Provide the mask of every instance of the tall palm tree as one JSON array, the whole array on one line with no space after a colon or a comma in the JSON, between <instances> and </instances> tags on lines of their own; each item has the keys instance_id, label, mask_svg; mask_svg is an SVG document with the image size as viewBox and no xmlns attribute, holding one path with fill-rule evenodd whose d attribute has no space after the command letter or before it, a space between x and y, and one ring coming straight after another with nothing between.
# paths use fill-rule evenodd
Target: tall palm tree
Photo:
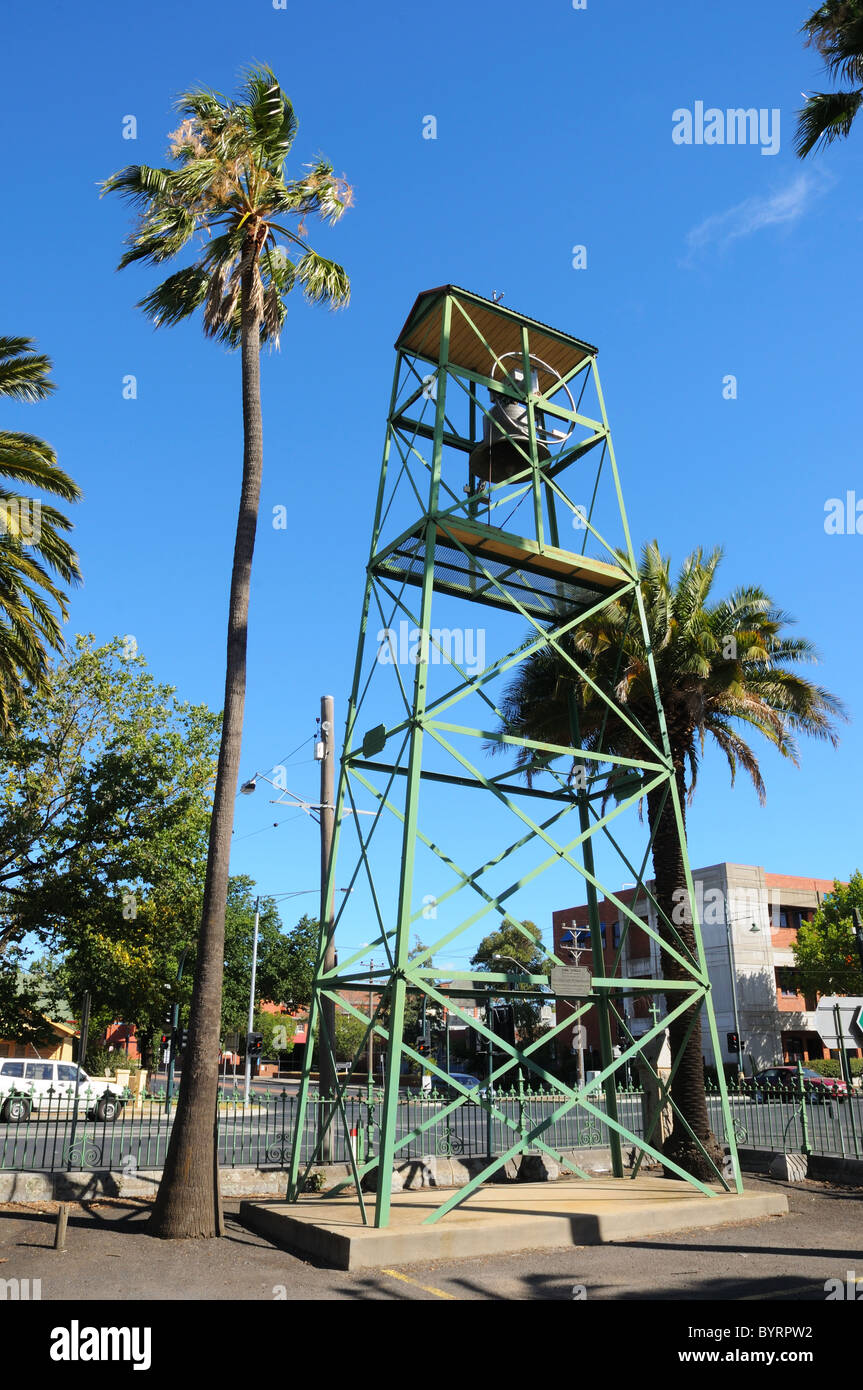
<instances>
[{"instance_id":1,"label":"tall palm tree","mask_svg":"<svg viewBox=\"0 0 863 1390\"><path fill-rule=\"evenodd\" d=\"M727 758L733 785L739 767L748 774L763 805L765 786L756 756L743 734L757 731L784 757L798 763L797 733L836 742L835 721L846 717L840 701L791 669L800 663L818 660L812 644L783 631L791 620L759 587L740 588L721 600L711 596L722 551L704 556L700 548L685 560L675 581L670 578L670 562L655 540L643 547L639 565L640 584L682 815L694 792L707 735ZM562 640L563 649L609 698L613 708L551 648L540 649L521 666L502 700L503 730L543 742L572 745L571 705L574 701L582 749L639 760L645 746L615 711L627 715L661 748L661 735L643 632L627 598L613 602ZM659 788L646 795L661 940L695 956L695 926L679 911L685 882L683 847L671 799ZM672 1057L682 1056L672 1084L672 1101L714 1159L720 1152L708 1122L703 1076L700 1009L694 1007L669 1025ZM683 1126L676 1124L663 1152L697 1177L710 1178L710 1166ZM684 978L682 966L662 950L664 978ZM532 750L518 754L526 777L531 777ZM610 792L615 774L613 764L606 785Z\"/></svg>"},{"instance_id":2,"label":"tall palm tree","mask_svg":"<svg viewBox=\"0 0 863 1390\"><path fill-rule=\"evenodd\" d=\"M287 180L284 165L298 128L293 108L270 69L261 66L247 73L239 102L207 90L192 90L177 101L182 122L171 138L176 168L129 166L107 180L102 191L122 194L140 213L119 267L139 261L160 264L193 246L195 258L152 290L138 305L158 325L175 324L202 308L204 333L240 349L244 443L242 483L230 590L223 726L215 789L190 1028L176 1119L150 1229L162 1237L215 1236L222 1228L214 1139L225 914L234 805L238 779L246 680L246 639L250 582L262 473L260 354L262 342L277 344L286 313L285 296L298 283L308 301L340 306L349 302L349 281L342 267L313 251L304 240L305 219L312 214L334 223L351 203L351 189L320 156L296 180ZM284 224L298 218L296 230Z\"/></svg>"},{"instance_id":3,"label":"tall palm tree","mask_svg":"<svg viewBox=\"0 0 863 1390\"><path fill-rule=\"evenodd\" d=\"M826 146L841 137L846 137L863 102L863 0L826 0L810 16L800 31L807 35L807 45L815 47L824 60L830 76L856 84L850 89L808 95L805 107L798 113L796 151L802 159L819 145Z\"/></svg>"},{"instance_id":4,"label":"tall palm tree","mask_svg":"<svg viewBox=\"0 0 863 1390\"><path fill-rule=\"evenodd\" d=\"M59 582L75 586L81 578L77 555L62 533L72 530L72 521L40 498L21 494L19 487L45 492L71 502L80 499L80 488L57 464L55 452L47 442L27 433L0 429L0 731L9 730L15 704L25 698L26 687L39 688L46 675L50 651L63 650L62 622L68 618L66 595ZM28 337L0 337L0 396L26 403L42 401L56 388L49 376L52 365L48 357L35 351L35 342Z\"/></svg>"}]
</instances>

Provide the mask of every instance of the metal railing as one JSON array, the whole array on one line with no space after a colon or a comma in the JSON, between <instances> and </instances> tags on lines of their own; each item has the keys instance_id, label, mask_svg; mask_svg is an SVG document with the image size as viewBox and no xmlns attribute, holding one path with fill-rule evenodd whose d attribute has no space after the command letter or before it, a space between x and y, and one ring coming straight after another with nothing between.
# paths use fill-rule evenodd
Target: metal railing
<instances>
[{"instance_id":1,"label":"metal railing","mask_svg":"<svg viewBox=\"0 0 863 1390\"><path fill-rule=\"evenodd\" d=\"M83 1090L76 1110L72 1103L23 1091L15 1094L31 1102L29 1113L17 1121L6 1114L7 1095L0 1096L0 1171L110 1171L128 1173L162 1168L175 1112L166 1113L164 1093L148 1092L137 1101L126 1091L125 1102L114 1120L99 1118L94 1109L98 1098ZM480 1100L450 1108L454 1095L407 1093L398 1101L397 1159L436 1157L492 1157L506 1152L518 1138L549 1119L564 1098L549 1089L533 1090L520 1084L493 1094L495 1113L490 1115ZM860 1158L863 1154L863 1094L855 1091L841 1101L815 1088L761 1088L757 1092L731 1091L729 1097L736 1142L741 1147ZM239 1090L220 1090L218 1098L218 1143L220 1166L284 1169L288 1165L297 1116L297 1096L283 1089L254 1091L248 1105ZM348 1163L350 1144L359 1162L376 1155L384 1092L370 1084L345 1095L344 1106L349 1135L338 1120L332 1127L332 1162ZM608 1137L605 1094L597 1090L588 1097L597 1115L578 1105L545 1126L537 1138L553 1149L568 1150L605 1147ZM634 1136L644 1137L644 1098L641 1090L620 1086L617 1095L618 1119ZM299 1151L304 1162L312 1156L328 1102L312 1092ZM714 1133L723 1134L721 1100L717 1088L708 1086L708 1113Z\"/></svg>"}]
</instances>

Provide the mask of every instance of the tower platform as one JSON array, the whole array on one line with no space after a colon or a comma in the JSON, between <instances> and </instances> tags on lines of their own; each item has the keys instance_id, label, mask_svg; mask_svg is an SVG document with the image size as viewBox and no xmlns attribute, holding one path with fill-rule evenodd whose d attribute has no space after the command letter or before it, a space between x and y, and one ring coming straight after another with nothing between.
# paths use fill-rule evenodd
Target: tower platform
<instances>
[{"instance_id":1,"label":"tower platform","mask_svg":"<svg viewBox=\"0 0 863 1390\"><path fill-rule=\"evenodd\" d=\"M620 566L547 545L541 546L526 538L511 536L501 530L459 517L437 525L434 562L434 590L500 609L518 612L518 607L535 618L570 617L595 605L601 599L610 600L633 583ZM424 522L420 521L409 533L371 562L374 575L418 586L422 585L425 559Z\"/></svg>"}]
</instances>

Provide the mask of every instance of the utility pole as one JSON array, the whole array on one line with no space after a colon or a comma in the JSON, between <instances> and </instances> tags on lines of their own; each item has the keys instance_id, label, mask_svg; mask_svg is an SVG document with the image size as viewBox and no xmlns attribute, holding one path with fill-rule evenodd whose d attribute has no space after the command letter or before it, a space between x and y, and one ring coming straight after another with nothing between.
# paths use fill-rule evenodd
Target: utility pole
<instances>
[{"instance_id":1,"label":"utility pole","mask_svg":"<svg viewBox=\"0 0 863 1390\"><path fill-rule=\"evenodd\" d=\"M169 1049L169 1057L166 1084L164 1113L167 1118L170 1114L173 1093L176 1052L176 1038L179 1020L179 990L182 979L185 962L189 947L185 945L179 958L175 992L171 1012L171 1031Z\"/></svg>"},{"instance_id":2,"label":"utility pole","mask_svg":"<svg viewBox=\"0 0 863 1390\"><path fill-rule=\"evenodd\" d=\"M733 938L733 922L726 915L726 928L729 951L729 961L732 995L734 1022L738 1044L738 1059L739 1077L743 1078L744 1074L743 1059L743 1041L741 1037L738 1001L736 961ZM722 1060L720 1056L717 1060L717 1067L721 1067ZM753 923L753 928L757 925Z\"/></svg>"},{"instance_id":3,"label":"utility pole","mask_svg":"<svg viewBox=\"0 0 863 1390\"><path fill-rule=\"evenodd\" d=\"M73 1113L69 1148L70 1154L75 1137L77 1127L81 1070L85 1061L88 1044L89 1025L91 1004L91 995L89 990L84 992L83 998L77 1057Z\"/></svg>"},{"instance_id":4,"label":"utility pole","mask_svg":"<svg viewBox=\"0 0 863 1390\"><path fill-rule=\"evenodd\" d=\"M374 1077L374 1028L369 1031L368 1048L368 1062L369 1080L373 1085ZM369 1018L371 1019L374 1013L373 980L374 960L371 958L369 972Z\"/></svg>"},{"instance_id":5,"label":"utility pole","mask_svg":"<svg viewBox=\"0 0 863 1390\"><path fill-rule=\"evenodd\" d=\"M325 943L323 966L325 973L334 970L336 962L334 939L334 910L333 895L328 895L328 876L334 828L334 703L332 695L321 696L321 741L323 745L320 780L321 897L320 921ZM335 1063L326 1042L327 1036L334 1051L336 1010L334 1000L322 994L321 1001L321 1027L319 1039L319 1081L321 1100L334 1100L337 1083ZM332 1132L328 1123L333 1107L325 1104L320 1107L322 1123L327 1126L321 1150L322 1162L330 1162L332 1155Z\"/></svg>"},{"instance_id":6,"label":"utility pole","mask_svg":"<svg viewBox=\"0 0 863 1390\"><path fill-rule=\"evenodd\" d=\"M251 1072L252 1063L249 1048L249 1036L254 1029L254 1011L260 912L260 896L255 899L255 911L252 956L251 979L245 1062L244 1095L244 1106L248 1106L250 1102Z\"/></svg>"}]
</instances>

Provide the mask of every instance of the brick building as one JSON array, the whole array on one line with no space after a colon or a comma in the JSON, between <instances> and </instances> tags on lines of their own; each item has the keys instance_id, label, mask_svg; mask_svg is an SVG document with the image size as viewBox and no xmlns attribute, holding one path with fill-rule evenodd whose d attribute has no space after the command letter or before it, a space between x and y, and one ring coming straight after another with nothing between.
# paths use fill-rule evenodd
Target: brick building
<instances>
[{"instance_id":1,"label":"brick building","mask_svg":"<svg viewBox=\"0 0 863 1390\"><path fill-rule=\"evenodd\" d=\"M692 871L723 1061L734 1064L738 1057L728 1046L728 1034L738 1032L744 1043L744 1065L747 1072L779 1063L832 1056L817 1030L815 1017L816 997L802 993L791 950L802 922L810 919L825 897L833 891L833 880L769 873L760 866L721 863ZM574 960L573 949L579 954L578 963L592 968L586 904L553 913L554 949L563 960ZM661 978L658 944L647 931L631 925L617 973L630 978ZM611 975L622 933L621 914L615 905L603 897L599 904L604 940L604 972ZM650 927L657 930L655 909L643 894L637 902L631 886L615 894ZM644 1033L650 1025L650 999L629 1000L628 1022L634 1037ZM591 1008L587 1020L587 1047L598 1049L596 1010ZM557 1007L559 1020L572 1013L572 1007L561 1000ZM569 931L575 939L570 948L560 942ZM571 1029L564 1033L564 1045L572 1045ZM862 1055L854 1047L849 1055Z\"/></svg>"}]
</instances>

